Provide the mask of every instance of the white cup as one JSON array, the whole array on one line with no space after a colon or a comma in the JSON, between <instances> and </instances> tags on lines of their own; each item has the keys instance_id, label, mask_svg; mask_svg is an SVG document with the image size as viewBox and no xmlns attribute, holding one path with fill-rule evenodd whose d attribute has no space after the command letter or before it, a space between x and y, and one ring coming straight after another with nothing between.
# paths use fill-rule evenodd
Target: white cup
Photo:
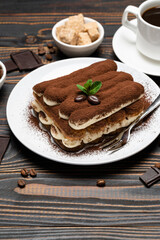
<instances>
[{"instance_id":1,"label":"white cup","mask_svg":"<svg viewBox=\"0 0 160 240\"><path fill-rule=\"evenodd\" d=\"M144 2L138 7L132 6L130 5L124 10L122 18L122 25L133 31L136 35L136 46L139 51L146 56L155 60L160 60L160 27L155 26L150 24L147 22L142 18L142 14L147 10L154 7L160 6L160 0L149 0ZM128 20L128 14L131 13L135 15L137 20L137 24L136 25L131 21Z\"/></svg>"}]
</instances>

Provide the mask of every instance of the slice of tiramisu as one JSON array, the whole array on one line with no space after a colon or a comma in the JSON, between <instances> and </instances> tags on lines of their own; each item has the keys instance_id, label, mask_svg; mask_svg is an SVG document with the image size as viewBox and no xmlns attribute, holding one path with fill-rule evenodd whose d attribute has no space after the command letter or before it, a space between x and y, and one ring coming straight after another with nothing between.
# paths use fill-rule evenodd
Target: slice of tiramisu
<instances>
[{"instance_id":1,"label":"slice of tiramisu","mask_svg":"<svg viewBox=\"0 0 160 240\"><path fill-rule=\"evenodd\" d=\"M81 69L70 74L59 78L37 84L33 87L33 91L35 99L32 103L32 107L38 114L38 119L45 127L46 125L49 132L60 147L68 151L76 151L91 143L101 141L108 134L118 131L122 128L127 126L137 118L144 111L144 98L143 100L144 89L142 85L133 81L133 77L127 73L117 71L117 66L115 62L111 60L105 60L91 65L91 66Z\"/></svg>"}]
</instances>

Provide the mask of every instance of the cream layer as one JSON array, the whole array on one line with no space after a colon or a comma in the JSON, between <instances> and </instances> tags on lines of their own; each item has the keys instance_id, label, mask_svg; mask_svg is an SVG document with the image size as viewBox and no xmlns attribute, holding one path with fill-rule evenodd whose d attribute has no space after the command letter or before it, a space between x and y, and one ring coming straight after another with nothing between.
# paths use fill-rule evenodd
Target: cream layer
<instances>
[{"instance_id":1,"label":"cream layer","mask_svg":"<svg viewBox=\"0 0 160 240\"><path fill-rule=\"evenodd\" d=\"M68 122L71 128L76 129L74 130L79 130L84 129L91 125L108 117L122 109L128 106L138 100L142 97L143 97L144 94L143 94L138 98L133 100L126 103L122 105L121 104L119 108L116 108L112 111L108 113L99 115L95 115L93 118L88 120L89 121L83 122L72 122L69 120ZM60 116L64 116L62 113ZM65 117L67 117L66 115Z\"/></svg>"},{"instance_id":2,"label":"cream layer","mask_svg":"<svg viewBox=\"0 0 160 240\"><path fill-rule=\"evenodd\" d=\"M79 146L83 143L87 144L97 139L102 137L104 134L108 134L117 130L121 128L126 127L134 121L141 113L131 117L127 116L128 119L125 119L118 123L107 125L106 126L104 129L98 132L94 133L92 133L86 130L86 131L83 137L79 139L77 139L71 140L66 138L59 129L51 118L45 113L45 117L42 116L44 115L40 115L39 119L41 123L45 124L46 125L51 125L51 129L50 132L54 139L61 140L64 146L65 146L68 148L73 148ZM36 100L32 102L32 106L33 108L36 112L40 112L40 111L44 112L40 106ZM50 122L52 124L47 124Z\"/></svg>"}]
</instances>

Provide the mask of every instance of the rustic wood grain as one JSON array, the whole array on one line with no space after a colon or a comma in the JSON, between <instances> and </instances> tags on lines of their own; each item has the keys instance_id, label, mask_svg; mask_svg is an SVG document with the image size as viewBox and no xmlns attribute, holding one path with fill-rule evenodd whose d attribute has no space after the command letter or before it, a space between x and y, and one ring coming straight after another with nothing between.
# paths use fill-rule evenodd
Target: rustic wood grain
<instances>
[{"instance_id":1,"label":"rustic wood grain","mask_svg":"<svg viewBox=\"0 0 160 240\"><path fill-rule=\"evenodd\" d=\"M7 74L6 82L0 92L0 135L11 135L11 140L0 167L0 239L53 239L57 240L64 239L97 239L125 239L159 239L160 232L159 228L160 210L160 182L148 189L140 182L139 177L151 166L160 161L160 136L144 150L130 158L115 163L95 166L86 167L61 164L41 157L30 151L21 144L10 131L6 117L6 106L9 95L14 87L28 72L22 72L17 71ZM71 15L81 12L86 16L91 17L101 22L105 30L105 35L104 40L101 45L91 57L112 58L110 59L118 60L113 51L112 46L112 39L115 32L121 25L121 18L124 8L128 5L138 6L143 1L137 0L90 1L38 0L32 0L23 1L9 0L0 2L0 60L4 62L10 58L10 54L19 50L26 49L30 49L36 53L39 45L47 46L47 42L53 42L51 34L51 29L56 22ZM23 167L29 169L34 168L37 172L37 177L33 178L29 177L25 179L26 183L25 188L20 189L17 184L18 179L22 179L20 172ZM58 50L53 56L54 61L68 58ZM105 179L106 185L103 189L96 186L97 179ZM26 42L26 39L31 36L35 39L34 43ZM160 86L159 77L150 77Z\"/></svg>"}]
</instances>

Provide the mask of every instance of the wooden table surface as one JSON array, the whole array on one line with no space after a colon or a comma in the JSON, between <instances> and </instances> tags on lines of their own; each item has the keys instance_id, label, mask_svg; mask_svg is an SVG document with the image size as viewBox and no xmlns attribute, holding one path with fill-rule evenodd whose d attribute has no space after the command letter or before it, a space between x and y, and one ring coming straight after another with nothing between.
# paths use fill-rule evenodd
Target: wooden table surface
<instances>
[{"instance_id":1,"label":"wooden table surface","mask_svg":"<svg viewBox=\"0 0 160 240\"><path fill-rule=\"evenodd\" d=\"M152 239L160 239L160 182L150 188L146 188L139 180L139 176L143 174L149 167L154 166L155 162L160 162L160 138L158 138L148 147L144 150L130 158L115 163L97 166L81 166L67 165L48 160L37 155L25 148L14 136L8 127L6 116L6 108L7 100L13 88L27 73L17 71L7 74L6 82L0 92L0 135L10 135L11 141L0 166L0 239L78 239ZM25 49L30 49L37 53L37 48L42 43L45 47L48 42L53 42L51 34L52 26L58 21L71 15L82 12L86 16L93 18L101 22L105 30L105 35L104 40L99 48L92 56L97 57L109 58L114 60L118 60L115 55L112 48L112 38L117 29L121 26L121 18L124 8L129 4L137 6L143 1L137 0L115 0L101 1L92 0L87 1L83 0L79 1L52 0L28 0L24 1L8 0L6 1L0 1L0 60L5 63L10 57L10 53ZM28 177L26 188L22 189L17 187L17 180L22 178L20 172L23 167L29 169L34 168L37 172L37 178ZM107 185L103 188L97 188L96 183L97 179L105 179ZM58 51L53 56L53 61L68 58ZM159 86L160 84L158 77L151 77ZM27 42L28 38L33 40Z\"/></svg>"}]
</instances>

